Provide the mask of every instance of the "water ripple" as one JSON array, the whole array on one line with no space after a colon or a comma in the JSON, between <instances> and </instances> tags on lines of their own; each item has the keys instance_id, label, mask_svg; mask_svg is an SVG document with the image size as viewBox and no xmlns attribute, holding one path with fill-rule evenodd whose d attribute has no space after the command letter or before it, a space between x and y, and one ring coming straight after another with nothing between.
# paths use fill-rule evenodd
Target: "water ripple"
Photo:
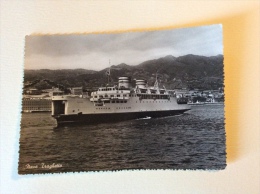
<instances>
[{"instance_id":1,"label":"water ripple","mask_svg":"<svg viewBox=\"0 0 260 194\"><path fill-rule=\"evenodd\" d=\"M142 119L116 123L81 126L66 127L57 129L53 129L56 124L54 119L47 113L25 114L22 115L20 144L19 174L55 172L88 171L105 170L136 169L223 169L226 165L225 136L223 110L223 106L202 106L193 108L191 111L180 116L174 116L155 119ZM54 169L27 169L25 165L38 165L42 163L48 164L57 163L61 163L63 167Z\"/></svg>"}]
</instances>

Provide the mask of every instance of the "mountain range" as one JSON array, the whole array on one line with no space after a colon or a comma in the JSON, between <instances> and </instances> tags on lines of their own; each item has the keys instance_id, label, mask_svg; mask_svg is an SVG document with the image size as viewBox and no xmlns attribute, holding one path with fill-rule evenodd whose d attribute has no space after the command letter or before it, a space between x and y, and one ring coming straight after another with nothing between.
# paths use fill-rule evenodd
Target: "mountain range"
<instances>
[{"instance_id":1,"label":"mountain range","mask_svg":"<svg viewBox=\"0 0 260 194\"><path fill-rule=\"evenodd\" d=\"M109 80L110 84L117 84L118 77L123 76L129 76L133 79L146 79L149 85L153 85L157 76L160 85L164 85L168 89L184 88L191 89L197 88L198 89L217 89L223 87L223 81L224 77L223 72L223 55L212 56L208 57L189 54L184 56L176 57L169 55L161 58L145 61L135 66L131 66L123 63L109 67L99 71L83 69L71 69L51 70L47 69L35 70L24 70L24 83L38 83L33 86L38 89L44 89L52 87L50 83L60 84L66 88L83 86L85 88L90 88L102 86L106 86ZM106 74L110 68L111 79L108 79ZM35 80L52 80L48 82L35 82Z\"/></svg>"}]
</instances>

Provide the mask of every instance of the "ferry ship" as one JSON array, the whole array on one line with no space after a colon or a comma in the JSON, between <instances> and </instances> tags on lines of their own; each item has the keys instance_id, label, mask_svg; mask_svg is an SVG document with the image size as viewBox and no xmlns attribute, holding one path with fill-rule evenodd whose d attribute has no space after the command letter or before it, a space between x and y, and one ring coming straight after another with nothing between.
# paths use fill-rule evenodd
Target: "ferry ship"
<instances>
[{"instance_id":1,"label":"ferry ship","mask_svg":"<svg viewBox=\"0 0 260 194\"><path fill-rule=\"evenodd\" d=\"M188 99L177 97L174 91L167 90L166 87L160 88L156 76L156 80L154 86L148 86L145 80L140 79L135 81L135 87L132 86L130 77L124 76L126 77L119 77L118 81L118 85L98 88L97 91L93 91L90 96L70 95L52 96L52 115L57 121L58 126L74 123L87 124L113 122L145 118L151 118L169 116L183 113L191 109L187 103Z\"/></svg>"}]
</instances>

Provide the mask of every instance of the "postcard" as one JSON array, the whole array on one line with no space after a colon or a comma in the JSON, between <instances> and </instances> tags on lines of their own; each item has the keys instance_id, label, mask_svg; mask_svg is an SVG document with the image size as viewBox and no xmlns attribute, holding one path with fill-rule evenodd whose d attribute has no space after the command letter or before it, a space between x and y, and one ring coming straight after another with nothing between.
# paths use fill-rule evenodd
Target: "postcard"
<instances>
[{"instance_id":1,"label":"postcard","mask_svg":"<svg viewBox=\"0 0 260 194\"><path fill-rule=\"evenodd\" d=\"M186 170L223 170L226 166L226 145L224 103L225 99L224 90L222 25L210 25L190 28L112 33L77 34L55 35L29 35L25 37L24 76L22 102L22 111L18 174L30 174L101 171L157 169Z\"/></svg>"}]
</instances>

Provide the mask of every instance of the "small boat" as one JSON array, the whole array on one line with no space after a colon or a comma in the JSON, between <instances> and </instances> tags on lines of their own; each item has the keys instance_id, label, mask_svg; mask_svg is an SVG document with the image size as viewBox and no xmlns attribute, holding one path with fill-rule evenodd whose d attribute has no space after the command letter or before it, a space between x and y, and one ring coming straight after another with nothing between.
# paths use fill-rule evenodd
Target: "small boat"
<instances>
[{"instance_id":1,"label":"small boat","mask_svg":"<svg viewBox=\"0 0 260 194\"><path fill-rule=\"evenodd\" d=\"M213 99L209 99L211 100L205 102L205 105L223 105L224 103L225 102L221 102L215 101L214 97Z\"/></svg>"},{"instance_id":2,"label":"small boat","mask_svg":"<svg viewBox=\"0 0 260 194\"><path fill-rule=\"evenodd\" d=\"M206 103L204 102L199 102L198 100L195 102L188 102L188 105L194 106L197 105L204 105Z\"/></svg>"}]
</instances>

